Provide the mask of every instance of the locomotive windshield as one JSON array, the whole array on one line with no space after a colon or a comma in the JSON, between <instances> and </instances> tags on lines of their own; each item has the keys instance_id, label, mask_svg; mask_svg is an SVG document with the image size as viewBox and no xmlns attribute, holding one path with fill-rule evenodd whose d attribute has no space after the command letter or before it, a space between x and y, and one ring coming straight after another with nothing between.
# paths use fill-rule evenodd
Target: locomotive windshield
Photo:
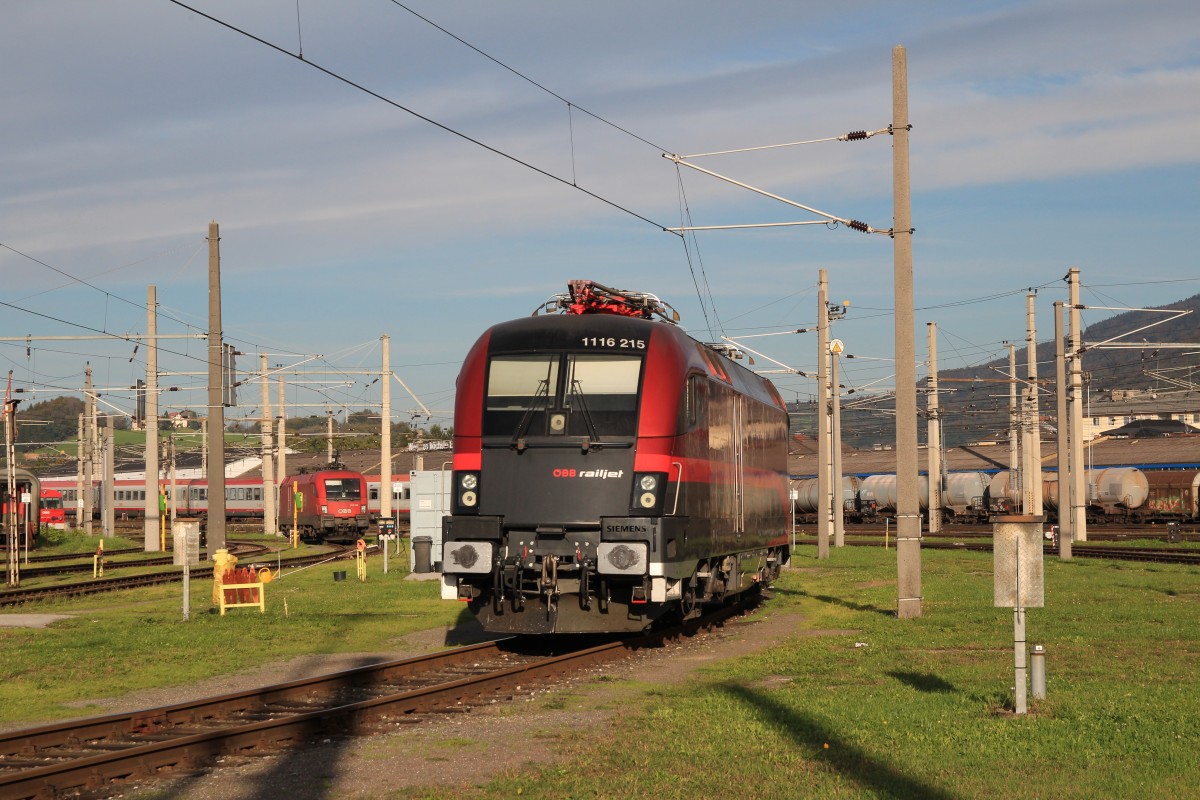
<instances>
[{"instance_id":1,"label":"locomotive windshield","mask_svg":"<svg viewBox=\"0 0 1200 800\"><path fill-rule=\"evenodd\" d=\"M494 356L490 361L483 427L484 436L550 435L563 434L570 436L634 436L636 429L641 357L621 354L540 354Z\"/></svg>"},{"instance_id":2,"label":"locomotive windshield","mask_svg":"<svg viewBox=\"0 0 1200 800\"><path fill-rule=\"evenodd\" d=\"M348 478L344 479L324 479L324 484L327 501L339 500L345 500L356 501L361 500L361 481L355 478Z\"/></svg>"}]
</instances>

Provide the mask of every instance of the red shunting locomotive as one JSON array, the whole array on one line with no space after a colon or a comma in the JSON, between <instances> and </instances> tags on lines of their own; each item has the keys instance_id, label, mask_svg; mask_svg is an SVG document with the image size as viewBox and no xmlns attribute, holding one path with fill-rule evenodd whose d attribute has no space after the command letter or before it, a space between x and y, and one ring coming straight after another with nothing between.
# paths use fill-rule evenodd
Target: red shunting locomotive
<instances>
[{"instance_id":1,"label":"red shunting locomotive","mask_svg":"<svg viewBox=\"0 0 1200 800\"><path fill-rule=\"evenodd\" d=\"M673 323L679 316L654 295L614 290L589 281L571 281L568 290L542 307L555 313L501 323L484 332L467 356L458 378L454 428L452 511L443 521L443 598L464 601L488 631L519 633L627 632L644 629L658 620L699 615L700 607L770 583L789 558L787 530L787 413L775 386L731 360L723 349L693 340Z\"/></svg>"}]
</instances>

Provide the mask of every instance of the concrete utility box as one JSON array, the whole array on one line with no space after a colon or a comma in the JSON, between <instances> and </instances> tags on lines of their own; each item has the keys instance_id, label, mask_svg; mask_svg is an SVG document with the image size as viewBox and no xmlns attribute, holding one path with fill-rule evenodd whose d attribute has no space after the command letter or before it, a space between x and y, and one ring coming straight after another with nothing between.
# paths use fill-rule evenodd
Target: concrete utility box
<instances>
[{"instance_id":1,"label":"concrete utility box","mask_svg":"<svg viewBox=\"0 0 1200 800\"><path fill-rule=\"evenodd\" d=\"M178 565L197 565L201 562L200 553L200 521L195 519L176 519L172 524L173 550L173 564Z\"/></svg>"},{"instance_id":2,"label":"concrete utility box","mask_svg":"<svg viewBox=\"0 0 1200 800\"><path fill-rule=\"evenodd\" d=\"M433 572L440 572L442 548L442 517L450 513L452 481L452 473L448 470L420 470L410 472L411 509L410 513L411 541L415 542L418 537L428 537L431 542L430 549ZM410 547L410 570L415 572L417 567L415 547Z\"/></svg>"},{"instance_id":3,"label":"concrete utility box","mask_svg":"<svg viewBox=\"0 0 1200 800\"><path fill-rule=\"evenodd\" d=\"M1018 608L1044 608L1043 546L1043 516L1002 516L993 518L994 590L994 603L995 607Z\"/></svg>"}]
</instances>

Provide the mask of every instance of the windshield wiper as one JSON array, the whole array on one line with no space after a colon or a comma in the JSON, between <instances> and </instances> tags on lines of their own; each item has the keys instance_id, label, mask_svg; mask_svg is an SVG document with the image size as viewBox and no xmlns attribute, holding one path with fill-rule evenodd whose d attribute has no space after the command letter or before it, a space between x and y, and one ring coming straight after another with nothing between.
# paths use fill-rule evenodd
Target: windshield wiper
<instances>
[{"instance_id":1,"label":"windshield wiper","mask_svg":"<svg viewBox=\"0 0 1200 800\"><path fill-rule=\"evenodd\" d=\"M532 420L534 413L542 406L546 405L545 401L539 404L539 399L544 401L548 399L548 380L544 379L539 381L538 388L512 437L511 445L521 452L525 449L526 445L524 438L526 432Z\"/></svg>"},{"instance_id":2,"label":"windshield wiper","mask_svg":"<svg viewBox=\"0 0 1200 800\"><path fill-rule=\"evenodd\" d=\"M580 382L578 380L572 379L570 384L571 388L570 392L571 398L577 401L578 406L588 430L589 434L588 438L583 442L582 447L585 452L593 445L599 446L601 443L592 417L586 403Z\"/></svg>"}]
</instances>

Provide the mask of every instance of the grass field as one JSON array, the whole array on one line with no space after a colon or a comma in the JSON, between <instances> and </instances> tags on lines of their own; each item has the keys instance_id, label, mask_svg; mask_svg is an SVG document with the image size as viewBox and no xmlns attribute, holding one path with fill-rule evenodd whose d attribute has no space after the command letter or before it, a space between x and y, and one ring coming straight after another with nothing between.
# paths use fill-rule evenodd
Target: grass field
<instances>
[{"instance_id":1,"label":"grass field","mask_svg":"<svg viewBox=\"0 0 1200 800\"><path fill-rule=\"evenodd\" d=\"M895 619L895 550L846 547L817 562L814 547L802 547L760 614L794 617L796 631L759 652L704 668L685 684L619 686L627 698L611 731L574 731L555 739L563 759L553 766L522 771L469 790L396 791L393 797L686 798L726 796L768 798L1200 798L1200 568L1093 560L1045 561L1046 608L1028 610L1028 640L1047 647L1048 695L1021 717L1011 713L1013 675L1012 610L992 607L992 562L989 554L937 551L923 552L923 616L912 621ZM368 583L331 581L332 565L310 568L267 587L267 614L244 608L221 617L208 612L210 583L193 582L191 622L181 621L179 585L18 609L74 615L44 630L0 629L0 722L37 721L89 713L69 702L191 682L233 669L312 652L385 651L410 631L454 624L462 607L437 600L437 584L403 581L400 570L382 576L380 557L373 556ZM549 707L571 708L583 695L570 693L545 701Z\"/></svg>"},{"instance_id":2,"label":"grass field","mask_svg":"<svg viewBox=\"0 0 1200 800\"><path fill-rule=\"evenodd\" d=\"M848 548L819 563L814 547L802 549L764 614L803 612L801 628L764 652L705 669L697 679L679 687L641 687L641 699L600 746L589 736L562 742L567 759L555 767L496 781L477 796L492 798L677 798L731 796L765 798L1200 798L1200 569L1184 567L1046 559L1046 608L1028 610L1029 641L1047 646L1049 695L1020 717L1010 713L1014 673L1012 610L993 608L991 556L930 550L923 554L923 617L897 621L894 549ZM455 793L440 791L396 796L453 797ZM810 635L815 631L843 631L851 634Z\"/></svg>"}]
</instances>

